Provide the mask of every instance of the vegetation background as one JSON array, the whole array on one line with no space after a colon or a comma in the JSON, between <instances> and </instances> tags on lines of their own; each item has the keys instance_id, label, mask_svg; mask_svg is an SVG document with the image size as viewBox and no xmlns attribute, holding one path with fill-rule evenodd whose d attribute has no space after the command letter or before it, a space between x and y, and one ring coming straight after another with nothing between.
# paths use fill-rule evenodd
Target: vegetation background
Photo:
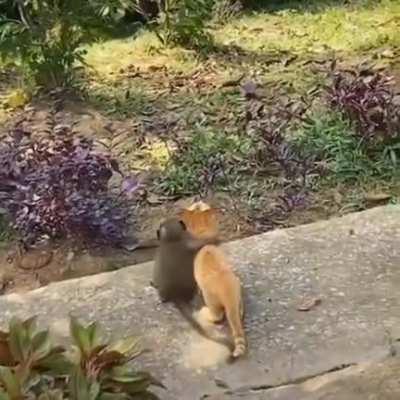
<instances>
[{"instance_id":1,"label":"vegetation background","mask_svg":"<svg viewBox=\"0 0 400 400\"><path fill-rule=\"evenodd\" d=\"M47 279L53 280L99 271L89 268L64 267L68 253L71 260L89 250L102 271L151 258L152 253L131 252L142 239L152 238L161 218L200 197L222 210L222 232L227 240L281 227L296 225L399 200L398 163L400 153L399 40L400 8L399 1L330 1L146 0L70 1L56 0L1 0L0 5L0 43L1 47L0 116L2 122L0 152L0 234L7 260L35 271L46 264L42 277L9 275L3 289L45 284ZM43 257L43 245L48 253L61 248L59 257Z\"/></svg>"}]
</instances>

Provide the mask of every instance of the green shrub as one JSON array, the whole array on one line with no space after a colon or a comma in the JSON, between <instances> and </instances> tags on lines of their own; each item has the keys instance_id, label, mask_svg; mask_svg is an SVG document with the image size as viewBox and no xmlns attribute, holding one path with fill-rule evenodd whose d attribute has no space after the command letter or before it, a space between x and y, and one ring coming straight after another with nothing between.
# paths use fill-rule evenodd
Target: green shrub
<instances>
[{"instance_id":1,"label":"green shrub","mask_svg":"<svg viewBox=\"0 0 400 400\"><path fill-rule=\"evenodd\" d=\"M1 54L3 58L11 57L16 58L17 62L27 77L32 77L37 84L49 87L68 85L73 77L76 62L83 62L84 51L81 47L85 37L85 29L89 28L92 21L100 19L101 4L95 1L79 0L60 1L44 0L28 0L18 3L19 18L10 18L5 14L0 15L0 38Z\"/></svg>"},{"instance_id":2,"label":"green shrub","mask_svg":"<svg viewBox=\"0 0 400 400\"><path fill-rule=\"evenodd\" d=\"M65 399L76 400L133 399L158 399L148 388L153 385L162 386L148 372L135 371L127 363L141 354L137 338L131 337L112 343L102 341L98 324L94 323L84 327L75 318L71 319L70 328L74 349L68 354L62 346L52 346L48 330L41 331L37 329L35 317L24 321L17 319L11 319L9 326L9 331L0 331L0 400L20 400L27 399L50 400L61 400Z\"/></svg>"},{"instance_id":3,"label":"green shrub","mask_svg":"<svg viewBox=\"0 0 400 400\"><path fill-rule=\"evenodd\" d=\"M227 22L238 15L243 8L243 4L241 0L214 0L214 3L212 11L213 20L217 23L223 24Z\"/></svg>"},{"instance_id":4,"label":"green shrub","mask_svg":"<svg viewBox=\"0 0 400 400\"><path fill-rule=\"evenodd\" d=\"M164 5L154 26L154 30L161 43L165 46L173 46L177 45L193 49L202 49L210 47L212 43L211 35L207 31L207 27L208 21L211 15L213 0L165 0Z\"/></svg>"}]
</instances>

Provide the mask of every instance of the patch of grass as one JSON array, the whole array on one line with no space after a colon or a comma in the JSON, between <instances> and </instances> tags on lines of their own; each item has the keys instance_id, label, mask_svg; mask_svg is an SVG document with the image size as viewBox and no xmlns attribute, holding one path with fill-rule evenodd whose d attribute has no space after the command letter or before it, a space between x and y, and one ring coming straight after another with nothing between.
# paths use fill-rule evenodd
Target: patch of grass
<instances>
[{"instance_id":1,"label":"patch of grass","mask_svg":"<svg viewBox=\"0 0 400 400\"><path fill-rule=\"evenodd\" d=\"M326 113L313 116L303 128L299 136L294 139L297 145L305 151L309 157L315 157L326 169L328 173L326 178L329 183L365 183L372 180L380 180L387 181L392 179L398 175L397 167L387 155L383 146L375 145L369 145L361 140L352 127L350 123L345 120L338 115L327 112Z\"/></svg>"},{"instance_id":2,"label":"patch of grass","mask_svg":"<svg viewBox=\"0 0 400 400\"><path fill-rule=\"evenodd\" d=\"M380 1L373 7L356 7L336 6L322 8L318 11L310 12L305 5L298 9L286 9L273 14L265 13L258 13L242 17L228 24L216 32L216 38L219 43L226 44L234 43L246 50L260 52L271 51L275 50L299 54L316 53L325 53L330 50L348 53L352 53L384 46L400 46L400 38L398 31L398 20L400 16L400 3L393 1Z\"/></svg>"},{"instance_id":3,"label":"patch of grass","mask_svg":"<svg viewBox=\"0 0 400 400\"><path fill-rule=\"evenodd\" d=\"M189 195L197 193L204 193L211 186L214 188L229 185L231 178L238 174L242 166L246 163L246 159L250 152L252 145L252 141L248 138L232 134L226 135L221 132L217 132L204 128L200 128L189 138L188 142L179 144L172 155L171 159L158 183L158 190L171 195Z\"/></svg>"},{"instance_id":4,"label":"patch of grass","mask_svg":"<svg viewBox=\"0 0 400 400\"><path fill-rule=\"evenodd\" d=\"M130 38L110 40L96 43L87 47L87 52L86 61L93 70L101 77L113 81L117 75L118 71L133 66L141 70L157 67L163 67L167 66L170 70L177 72L185 72L194 69L198 64L197 59L194 52L178 48L166 49L161 47L154 33L145 30L141 30L138 35Z\"/></svg>"},{"instance_id":5,"label":"patch of grass","mask_svg":"<svg viewBox=\"0 0 400 400\"><path fill-rule=\"evenodd\" d=\"M130 100L127 108L120 102L113 108L121 114L134 111L136 106L140 110L146 100L145 91L152 92L161 79L174 81L174 75L180 74L190 75L202 69L211 69L217 83L244 73L245 79L254 79L263 84L277 84L286 88L289 93L304 93L319 84L323 78L310 66L309 61L313 59L327 59L337 52L348 62L357 61L364 56L382 58L382 63L389 64L393 61L382 56L385 49L392 49L400 46L400 35L398 35L398 23L400 16L400 3L393 1L375 1L373 6L364 1L357 2L357 6L351 5L344 5L339 1L326 1L298 2L284 2L279 12L264 11L240 16L224 26L210 31L217 45L225 49L221 54L210 52L208 61L198 57L195 52L177 47L169 49L163 48L159 43L155 34L144 29L140 30L133 37L98 42L87 46L86 62L90 65L100 98L104 97L101 92L111 95L106 97L124 97L124 86L133 86L132 97L137 93L138 101ZM133 68L137 71L147 71L147 75L133 80L120 75L120 71ZM163 68L170 73L164 77L151 71ZM195 94L193 90L189 95L185 94L186 99L191 99ZM235 49L239 49L239 55Z\"/></svg>"},{"instance_id":6,"label":"patch of grass","mask_svg":"<svg viewBox=\"0 0 400 400\"><path fill-rule=\"evenodd\" d=\"M112 85L98 82L92 84L88 91L90 104L108 115L112 115L116 117L123 118L131 117L134 114L143 114L152 113L152 105L153 99L148 91L143 87L133 82L126 81L124 82L117 82Z\"/></svg>"},{"instance_id":7,"label":"patch of grass","mask_svg":"<svg viewBox=\"0 0 400 400\"><path fill-rule=\"evenodd\" d=\"M5 242L11 241L13 237L13 233L11 228L7 220L4 215L0 214L0 243Z\"/></svg>"}]
</instances>

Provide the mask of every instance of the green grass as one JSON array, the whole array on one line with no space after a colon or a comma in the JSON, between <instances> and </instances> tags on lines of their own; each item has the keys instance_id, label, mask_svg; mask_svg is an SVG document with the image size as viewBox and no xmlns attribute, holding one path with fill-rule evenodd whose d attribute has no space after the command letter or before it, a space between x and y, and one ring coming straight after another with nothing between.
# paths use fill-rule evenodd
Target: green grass
<instances>
[{"instance_id":1,"label":"green grass","mask_svg":"<svg viewBox=\"0 0 400 400\"><path fill-rule=\"evenodd\" d=\"M171 195L182 194L189 195L198 193L206 190L209 185L214 188L229 186L231 180L235 180L236 175L240 169L240 163L244 164L252 148L252 141L248 137L231 134L223 134L223 132L214 132L200 127L191 137L187 146L176 150L160 178L158 189L167 194Z\"/></svg>"},{"instance_id":2,"label":"green grass","mask_svg":"<svg viewBox=\"0 0 400 400\"><path fill-rule=\"evenodd\" d=\"M342 58L345 63L354 63L366 57L382 64L389 65L397 61L385 57L385 50L400 48L400 37L398 33L400 17L400 3L396 1L387 1L375 2L375 6L361 5L367 2L357 2L358 6L337 6L338 2L314 2L284 2L281 11L272 13L261 11L241 16L222 27L212 31L216 44L225 48L225 54L210 53L208 60L204 61L193 52L180 48L166 49L161 47L153 33L143 30L130 38L110 40L97 43L87 47L88 52L86 60L90 66L95 82L93 94L103 98L103 93L108 93L110 97L123 98L128 84L133 85L132 96L136 95L144 100L123 102L119 101L116 108L124 113L131 113L142 109L147 96L143 93L156 90L160 80L174 80L177 75L190 75L198 71L212 69L213 82L217 87L221 82L235 75L244 74L246 78L255 78L259 83L284 86L291 93L305 93L320 82L322 78L308 62L315 59L325 59L335 54ZM140 72L135 80L124 77L124 71L133 67ZM164 77L159 74L148 74L140 80L140 73L164 68L168 72ZM195 90L189 96L195 98L202 97ZM181 98L185 103L188 97L186 92ZM179 93L172 100L180 102ZM232 46L240 50L240 54L236 54Z\"/></svg>"},{"instance_id":3,"label":"green grass","mask_svg":"<svg viewBox=\"0 0 400 400\"><path fill-rule=\"evenodd\" d=\"M374 7L359 8L354 9L349 7L329 7L322 9L318 12L312 12L302 9L295 10L287 9L275 14L258 13L237 19L216 32L216 37L219 42L225 44L236 44L248 51L257 52L275 51L292 52L297 54L318 53L325 53L330 50L350 54L383 46L400 46L400 39L398 32L398 27L400 15L400 3L393 1L380 2Z\"/></svg>"},{"instance_id":4,"label":"green grass","mask_svg":"<svg viewBox=\"0 0 400 400\"><path fill-rule=\"evenodd\" d=\"M180 48L169 49L165 49L161 47L155 35L156 34L143 30L139 34L129 38L109 40L91 45L87 47L88 52L86 61L93 70L102 77L113 81L118 75L119 71L133 65L137 68L143 70L156 67L166 67L176 72L186 72L195 68L198 64L194 53Z\"/></svg>"},{"instance_id":5,"label":"green grass","mask_svg":"<svg viewBox=\"0 0 400 400\"><path fill-rule=\"evenodd\" d=\"M4 243L9 241L12 239L13 235L12 230L11 230L9 225L4 216L0 214L0 243Z\"/></svg>"},{"instance_id":6,"label":"green grass","mask_svg":"<svg viewBox=\"0 0 400 400\"><path fill-rule=\"evenodd\" d=\"M244 135L244 120L247 105L239 87L221 87L223 82L244 75L244 81L252 80L260 84L263 93L271 103L282 93L291 96L308 95L309 91L325 81L324 74L318 71L322 66L313 61L327 61L335 54L344 65L352 65L362 60L368 60L393 70L399 67L400 33L400 1L352 1L350 5L343 5L344 1L287 1L253 0L258 5L257 10L240 15L223 26L215 27L210 31L220 51L210 52L207 57L200 57L196 52L177 47L168 49L162 47L153 33L142 29L130 37L103 40L86 46L88 66L83 83L89 95L89 102L110 117L137 122L143 126L159 124L163 139L149 140L148 148L138 148L135 142L126 145L123 161L128 168L152 169L155 164L159 177L156 189L167 194L189 195L203 189L202 173L211 166L213 157L221 157L228 167L246 162L251 141ZM298 142L304 150L320 157L329 167L328 177L323 183L331 187L343 184L350 189L349 201L359 204L363 187L378 186L386 187L394 176L394 170L390 160L377 150L372 155L360 146L349 125L339 118L314 114L313 119L303 130ZM264 196L265 186L249 175L241 174L238 168L232 175L217 177L216 185L238 184L241 194L248 190L249 200L255 192L259 198ZM184 137L189 144L186 152L175 152L168 140L172 135ZM171 129L168 124L170 119L178 122ZM275 182L267 182L273 190Z\"/></svg>"},{"instance_id":7,"label":"green grass","mask_svg":"<svg viewBox=\"0 0 400 400\"><path fill-rule=\"evenodd\" d=\"M326 60L334 54L349 66L365 58L383 63L388 66L397 61L382 55L385 51L400 48L398 29L400 18L400 1L376 1L357 1L348 6L339 1L312 1L258 2L259 10L238 17L211 32L217 45L225 52L210 53L205 61L194 52L180 48L166 49L161 47L154 34L144 30L131 38L110 40L88 46L87 60L94 78L88 88L92 103L104 111L119 118L134 117L140 120L156 119L161 122L172 114L179 117L179 133L188 138L191 145L185 155L174 156L173 151L159 189L170 194L188 194L200 189L198 176L207 163L207 154L226 154L225 141L232 137L241 137L242 129L240 122L247 106L238 88L220 89L221 82L243 74L245 79L252 79L264 86L264 92L268 98L278 88L290 95L304 94L324 81L323 74L318 73L309 62L315 60ZM336 182L347 182L356 179L364 182L380 176L385 179L392 174L390 163L382 157L371 160L358 145L355 138L345 133L350 129L343 121L322 118L306 128L302 145L323 153L333 172L329 177ZM241 158L247 156L236 148ZM130 78L127 69L135 72ZM187 79L177 86L183 76ZM197 80L203 81L201 85L196 85ZM137 153L132 152L131 156L136 157Z\"/></svg>"},{"instance_id":8,"label":"green grass","mask_svg":"<svg viewBox=\"0 0 400 400\"><path fill-rule=\"evenodd\" d=\"M298 135L294 139L295 143L303 150L308 157L313 157L322 162L326 168L328 173L325 179L332 185L344 183L347 184L357 184L361 185L378 180L389 182L398 177L398 166L385 154L385 144L370 144L363 142L353 129L348 121L344 120L340 115L330 113L326 110L323 114L317 114L310 118Z\"/></svg>"}]
</instances>

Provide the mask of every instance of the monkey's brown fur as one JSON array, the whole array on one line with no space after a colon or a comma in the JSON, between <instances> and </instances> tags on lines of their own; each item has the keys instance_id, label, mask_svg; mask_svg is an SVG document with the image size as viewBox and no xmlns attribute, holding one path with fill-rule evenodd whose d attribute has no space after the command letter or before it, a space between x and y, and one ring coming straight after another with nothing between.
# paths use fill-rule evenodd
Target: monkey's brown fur
<instances>
[{"instance_id":1,"label":"monkey's brown fur","mask_svg":"<svg viewBox=\"0 0 400 400\"><path fill-rule=\"evenodd\" d=\"M227 346L232 352L232 344L228 339L216 338L208 334L193 316L189 305L188 304L193 298L198 289L194 277L194 259L198 251L204 246L208 244L219 244L219 240L215 237L200 239L194 238L187 230L184 222L176 218L170 218L163 222L157 232L157 236L160 244L156 255L154 267L152 284L158 291L161 301L166 302L173 302L183 316L192 326L196 331L206 338Z\"/></svg>"}]
</instances>

